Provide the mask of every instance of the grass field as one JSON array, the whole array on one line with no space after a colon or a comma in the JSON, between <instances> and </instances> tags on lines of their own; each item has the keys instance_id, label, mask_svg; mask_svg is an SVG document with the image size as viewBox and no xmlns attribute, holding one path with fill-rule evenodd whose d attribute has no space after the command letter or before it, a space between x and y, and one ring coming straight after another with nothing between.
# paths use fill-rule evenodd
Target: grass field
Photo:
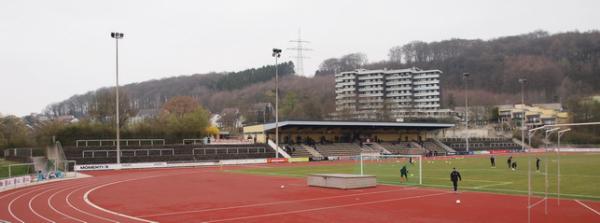
<instances>
[{"instance_id":1,"label":"grass field","mask_svg":"<svg viewBox=\"0 0 600 223\"><path fill-rule=\"evenodd\" d=\"M32 165L15 165L10 168L10 172L11 176L19 176L34 173L34 169ZM4 160L5 159L0 159L0 179L7 178L9 177L9 165L14 164L12 165L17 164L16 162Z\"/></svg>"},{"instance_id":2,"label":"grass field","mask_svg":"<svg viewBox=\"0 0 600 223\"><path fill-rule=\"evenodd\" d=\"M532 171L532 187L535 195L543 195L545 188L545 162L548 162L548 190L549 196L556 196L557 186L557 157L555 153L541 154L517 154L512 159L518 163L518 167L516 171L509 169L506 163L508 156L496 156L496 168L491 168L489 156L477 157L438 158L434 160L423 160L423 186L427 187L450 188L451 184L449 177L452 167L456 167L464 178L459 184L459 189L466 190L484 191L514 194L527 194L528 186L527 162L531 157ZM575 154L562 154L560 158L561 168L561 197L581 199L600 200L600 153L579 153ZM418 185L418 162L411 166L406 159L395 159L382 162L365 161L363 169L365 174L377 175L378 183L396 185ZM303 166L242 169L234 172L293 177L304 177L309 174L320 173L360 173L360 161L342 161L331 165L310 164ZM399 175L399 170L405 164L409 169L409 182L400 182ZM539 172L535 171L535 157L542 158L542 164Z\"/></svg>"}]
</instances>

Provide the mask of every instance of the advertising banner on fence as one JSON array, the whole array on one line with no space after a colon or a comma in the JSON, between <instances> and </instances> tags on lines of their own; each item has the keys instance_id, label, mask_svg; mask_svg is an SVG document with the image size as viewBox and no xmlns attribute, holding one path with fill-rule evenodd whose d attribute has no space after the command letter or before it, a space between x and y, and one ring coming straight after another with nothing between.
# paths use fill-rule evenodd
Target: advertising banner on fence
<instances>
[{"instance_id":1,"label":"advertising banner on fence","mask_svg":"<svg viewBox=\"0 0 600 223\"><path fill-rule=\"evenodd\" d=\"M165 162L152 162L150 163L129 163L121 164L121 168L124 169L128 169L145 168L160 168L167 167L167 163Z\"/></svg>"},{"instance_id":2,"label":"advertising banner on fence","mask_svg":"<svg viewBox=\"0 0 600 223\"><path fill-rule=\"evenodd\" d=\"M493 154L497 154L510 153L510 150L491 150L490 153Z\"/></svg>"},{"instance_id":3,"label":"advertising banner on fence","mask_svg":"<svg viewBox=\"0 0 600 223\"><path fill-rule=\"evenodd\" d=\"M79 165L75 165L75 170L78 171L105 170L126 169L147 168L156 168L167 167L167 163L165 162L153 162L151 163L137 163L115 164L91 164Z\"/></svg>"},{"instance_id":4,"label":"advertising banner on fence","mask_svg":"<svg viewBox=\"0 0 600 223\"><path fill-rule=\"evenodd\" d=\"M600 148L560 148L560 152L600 152Z\"/></svg>"},{"instance_id":5,"label":"advertising banner on fence","mask_svg":"<svg viewBox=\"0 0 600 223\"><path fill-rule=\"evenodd\" d=\"M117 167L120 165L114 164L86 164L84 165L75 165L75 171L80 171L99 170L109 170L118 169Z\"/></svg>"},{"instance_id":6,"label":"advertising banner on fence","mask_svg":"<svg viewBox=\"0 0 600 223\"><path fill-rule=\"evenodd\" d=\"M14 177L0 180L0 190L3 189L10 187L19 186L17 185L27 184L31 183L31 176L27 175L27 176Z\"/></svg>"},{"instance_id":7,"label":"advertising banner on fence","mask_svg":"<svg viewBox=\"0 0 600 223\"><path fill-rule=\"evenodd\" d=\"M262 159L246 159L228 160L223 160L219 161L219 164L224 165L230 165L249 164L253 164L266 163L268 162L266 158L265 160L264 158Z\"/></svg>"},{"instance_id":8,"label":"advertising banner on fence","mask_svg":"<svg viewBox=\"0 0 600 223\"><path fill-rule=\"evenodd\" d=\"M483 150L481 151L473 151L473 154L477 155L490 154L490 151Z\"/></svg>"},{"instance_id":9,"label":"advertising banner on fence","mask_svg":"<svg viewBox=\"0 0 600 223\"><path fill-rule=\"evenodd\" d=\"M267 162L270 163L284 163L288 162L288 159L286 158L271 158L267 159Z\"/></svg>"},{"instance_id":10,"label":"advertising banner on fence","mask_svg":"<svg viewBox=\"0 0 600 223\"><path fill-rule=\"evenodd\" d=\"M290 163L295 162L308 162L309 160L309 158L307 157L291 157L293 158L289 158L288 160Z\"/></svg>"},{"instance_id":11,"label":"advertising banner on fence","mask_svg":"<svg viewBox=\"0 0 600 223\"><path fill-rule=\"evenodd\" d=\"M192 163L168 163L167 166L170 167L184 167L201 166L215 166L219 165L219 162L194 162Z\"/></svg>"}]
</instances>

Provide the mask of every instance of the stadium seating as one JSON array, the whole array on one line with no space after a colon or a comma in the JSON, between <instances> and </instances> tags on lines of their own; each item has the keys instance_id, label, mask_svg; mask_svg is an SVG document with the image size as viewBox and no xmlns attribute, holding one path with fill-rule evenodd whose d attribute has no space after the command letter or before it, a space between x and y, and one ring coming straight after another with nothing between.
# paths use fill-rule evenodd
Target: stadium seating
<instances>
[{"instance_id":1,"label":"stadium seating","mask_svg":"<svg viewBox=\"0 0 600 223\"><path fill-rule=\"evenodd\" d=\"M264 144L225 145L203 145L198 144L194 145L181 145L147 146L125 146L121 147L121 162L125 163L148 162L172 162L195 161L211 161L225 159L271 158L275 156L275 152ZM116 163L116 149L112 146L97 146L95 147L64 147L65 156L70 160L74 160L79 164L106 163Z\"/></svg>"},{"instance_id":2,"label":"stadium seating","mask_svg":"<svg viewBox=\"0 0 600 223\"><path fill-rule=\"evenodd\" d=\"M429 151L434 152L437 154L441 155L445 155L447 152L445 149L435 143L433 140L429 139L422 143L423 148L424 148Z\"/></svg>"},{"instance_id":3,"label":"stadium seating","mask_svg":"<svg viewBox=\"0 0 600 223\"><path fill-rule=\"evenodd\" d=\"M302 146L300 145L285 145L284 148L286 148L286 153L287 151L289 155L293 157L313 157L313 155Z\"/></svg>"},{"instance_id":4,"label":"stadium seating","mask_svg":"<svg viewBox=\"0 0 600 223\"><path fill-rule=\"evenodd\" d=\"M316 150L324 156L328 157L333 156L355 156L360 155L362 150L360 146L356 144L350 143L332 143L330 144L316 144L315 146Z\"/></svg>"},{"instance_id":5,"label":"stadium seating","mask_svg":"<svg viewBox=\"0 0 600 223\"><path fill-rule=\"evenodd\" d=\"M421 155L426 153L427 152L425 149L421 148L418 146L413 142L382 142L378 144L382 146L385 148L393 154L415 155Z\"/></svg>"},{"instance_id":6,"label":"stadium seating","mask_svg":"<svg viewBox=\"0 0 600 223\"><path fill-rule=\"evenodd\" d=\"M473 151L486 150L519 150L521 147L513 142L511 138L483 138L476 137L472 138L469 138L469 150ZM463 138L443 138L439 140L456 151L466 151L466 140Z\"/></svg>"}]
</instances>

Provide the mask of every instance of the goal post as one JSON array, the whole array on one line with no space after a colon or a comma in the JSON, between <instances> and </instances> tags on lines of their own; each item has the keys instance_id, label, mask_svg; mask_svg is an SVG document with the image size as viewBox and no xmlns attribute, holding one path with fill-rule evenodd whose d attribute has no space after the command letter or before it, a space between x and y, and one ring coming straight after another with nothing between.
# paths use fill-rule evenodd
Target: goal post
<instances>
[{"instance_id":1,"label":"goal post","mask_svg":"<svg viewBox=\"0 0 600 223\"><path fill-rule=\"evenodd\" d=\"M421 155L389 155L367 154L361 154L358 159L359 163L360 175L375 175L379 182L393 184L414 184L423 185L423 159ZM401 169L403 168L407 169L407 174L406 178L401 179Z\"/></svg>"}]
</instances>

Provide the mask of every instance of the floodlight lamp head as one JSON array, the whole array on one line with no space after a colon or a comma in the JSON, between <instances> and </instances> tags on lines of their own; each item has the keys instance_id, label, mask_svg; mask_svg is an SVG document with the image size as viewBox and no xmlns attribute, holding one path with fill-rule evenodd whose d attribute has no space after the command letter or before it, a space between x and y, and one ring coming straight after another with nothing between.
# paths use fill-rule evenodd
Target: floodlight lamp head
<instances>
[{"instance_id":1,"label":"floodlight lamp head","mask_svg":"<svg viewBox=\"0 0 600 223\"><path fill-rule=\"evenodd\" d=\"M470 75L470 73L463 73L463 77L466 78L468 78Z\"/></svg>"},{"instance_id":2,"label":"floodlight lamp head","mask_svg":"<svg viewBox=\"0 0 600 223\"><path fill-rule=\"evenodd\" d=\"M115 32L111 32L111 37L116 39L120 39L124 37L124 34L122 33Z\"/></svg>"},{"instance_id":3,"label":"floodlight lamp head","mask_svg":"<svg viewBox=\"0 0 600 223\"><path fill-rule=\"evenodd\" d=\"M282 50L277 48L273 48L272 52L272 56L275 57L279 58L281 55Z\"/></svg>"}]
</instances>

